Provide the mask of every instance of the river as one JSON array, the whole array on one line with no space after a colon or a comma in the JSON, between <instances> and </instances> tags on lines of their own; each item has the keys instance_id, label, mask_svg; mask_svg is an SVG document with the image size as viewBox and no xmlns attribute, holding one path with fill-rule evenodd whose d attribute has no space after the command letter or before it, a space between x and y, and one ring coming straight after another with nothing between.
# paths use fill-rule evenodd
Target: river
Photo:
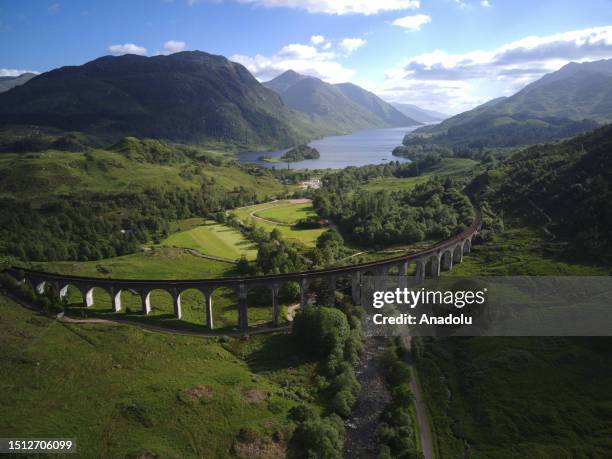
<instances>
[{"instance_id":1,"label":"river","mask_svg":"<svg viewBox=\"0 0 612 459\"><path fill-rule=\"evenodd\" d=\"M392 160L403 162L410 161L406 159L392 156L392 151L396 146L400 145L405 134L417 128L419 126L372 129L357 131L347 135L326 137L310 142L310 146L316 148L320 153L320 158L298 162L290 163L290 169L340 169L350 166L361 166L371 164L381 164ZM283 155L288 149L268 152L247 152L239 155L239 160L244 163L257 164L266 167L287 168L287 163L271 163L257 159L263 155L277 158Z\"/></svg>"}]
</instances>

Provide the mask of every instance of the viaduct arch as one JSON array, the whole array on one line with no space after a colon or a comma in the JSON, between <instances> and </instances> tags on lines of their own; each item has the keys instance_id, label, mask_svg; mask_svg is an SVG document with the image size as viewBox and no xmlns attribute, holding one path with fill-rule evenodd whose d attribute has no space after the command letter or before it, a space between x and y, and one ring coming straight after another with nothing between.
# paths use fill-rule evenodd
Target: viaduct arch
<instances>
[{"instance_id":1,"label":"viaduct arch","mask_svg":"<svg viewBox=\"0 0 612 459\"><path fill-rule=\"evenodd\" d=\"M14 267L6 268L7 272L20 281L25 281L31 284L37 293L43 294L47 285L53 286L61 298L66 297L69 285L75 287L81 292L84 307L90 307L94 304L93 288L101 288L110 295L113 311L118 312L122 309L121 300L121 292L125 290L137 291L141 299L142 312L146 315L151 311L150 295L152 290L163 290L168 292L173 300L174 315L178 319L182 318L181 301L181 294L187 290L194 289L201 292L205 301L205 323L209 329L213 330L212 297L215 290L223 287L235 290L238 298L238 327L243 330L248 330L247 301L247 293L252 287L265 286L270 290L272 299L272 322L274 326L278 325L280 312L279 301L279 289L285 282L297 282L300 287L300 303L303 307L307 302L308 287L313 280L318 279L329 282L331 289L335 291L336 279L340 276L348 276L351 280L351 291L354 302L359 302L362 278L367 275L375 275L377 280L383 278L392 267L397 267L400 287L407 285L407 274L410 263L415 263L415 283L422 283L427 275L434 277L439 276L441 270L451 270L453 265L462 262L463 256L470 253L472 239L481 228L481 215L479 210L475 209L475 219L470 226L459 234L422 251L381 260L353 265L293 273L270 275L192 280L134 280L99 278L65 275Z\"/></svg>"}]
</instances>

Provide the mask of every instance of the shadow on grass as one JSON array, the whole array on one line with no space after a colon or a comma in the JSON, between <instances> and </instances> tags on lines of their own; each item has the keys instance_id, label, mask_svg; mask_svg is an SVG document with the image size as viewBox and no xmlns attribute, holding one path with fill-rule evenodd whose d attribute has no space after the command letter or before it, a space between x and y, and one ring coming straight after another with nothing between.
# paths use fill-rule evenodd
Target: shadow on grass
<instances>
[{"instance_id":1,"label":"shadow on grass","mask_svg":"<svg viewBox=\"0 0 612 459\"><path fill-rule=\"evenodd\" d=\"M311 360L305 359L303 354L299 350L295 342L291 333L278 333L268 337L262 342L260 346L252 350L246 358L246 362L250 370L255 373L267 372L286 369Z\"/></svg>"},{"instance_id":2,"label":"shadow on grass","mask_svg":"<svg viewBox=\"0 0 612 459\"><path fill-rule=\"evenodd\" d=\"M66 316L73 319L101 319L121 323L130 323L143 326L143 328L160 329L169 331L184 332L215 336L234 335L282 331L282 323L280 329L272 327L270 322L262 323L248 328L246 332L242 331L235 325L230 325L209 330L206 326L178 319L172 313L157 314L145 316L140 312L121 312L117 313L110 309L89 309L72 304L74 305L67 305L64 310Z\"/></svg>"}]
</instances>

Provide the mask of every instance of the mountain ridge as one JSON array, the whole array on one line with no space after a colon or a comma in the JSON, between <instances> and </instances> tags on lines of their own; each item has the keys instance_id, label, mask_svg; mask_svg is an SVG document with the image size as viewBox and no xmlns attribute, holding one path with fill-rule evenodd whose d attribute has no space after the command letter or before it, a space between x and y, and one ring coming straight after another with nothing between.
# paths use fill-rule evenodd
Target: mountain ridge
<instances>
[{"instance_id":1,"label":"mountain ridge","mask_svg":"<svg viewBox=\"0 0 612 459\"><path fill-rule=\"evenodd\" d=\"M304 113L316 121L335 127L344 131L378 127L396 127L417 125L421 123L404 115L374 94L358 86L351 83L329 84L313 76L302 75L292 70L288 70L269 81L262 84L278 93L283 101L291 108Z\"/></svg>"},{"instance_id":2,"label":"mountain ridge","mask_svg":"<svg viewBox=\"0 0 612 459\"><path fill-rule=\"evenodd\" d=\"M445 119L449 118L449 115L439 112L432 110L424 109L413 104L401 103L392 102L391 105L406 116L425 124L430 123L435 123L443 121Z\"/></svg>"}]
</instances>

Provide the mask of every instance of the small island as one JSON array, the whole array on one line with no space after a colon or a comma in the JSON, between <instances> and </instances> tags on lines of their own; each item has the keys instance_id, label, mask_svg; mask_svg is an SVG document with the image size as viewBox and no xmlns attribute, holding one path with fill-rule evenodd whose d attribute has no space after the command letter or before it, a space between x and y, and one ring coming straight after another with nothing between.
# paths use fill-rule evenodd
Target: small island
<instances>
[{"instance_id":1,"label":"small island","mask_svg":"<svg viewBox=\"0 0 612 459\"><path fill-rule=\"evenodd\" d=\"M288 151L279 158L280 161L285 162L297 162L302 161L308 159L320 159L320 154L318 150L309 146L305 145L300 145Z\"/></svg>"},{"instance_id":2,"label":"small island","mask_svg":"<svg viewBox=\"0 0 612 459\"><path fill-rule=\"evenodd\" d=\"M284 163L299 162L308 159L316 159L320 158L320 154L318 150L314 148L310 147L306 145L301 145L288 151L278 158L274 158L269 155L265 154L258 157L258 160L273 163L286 162Z\"/></svg>"}]
</instances>

